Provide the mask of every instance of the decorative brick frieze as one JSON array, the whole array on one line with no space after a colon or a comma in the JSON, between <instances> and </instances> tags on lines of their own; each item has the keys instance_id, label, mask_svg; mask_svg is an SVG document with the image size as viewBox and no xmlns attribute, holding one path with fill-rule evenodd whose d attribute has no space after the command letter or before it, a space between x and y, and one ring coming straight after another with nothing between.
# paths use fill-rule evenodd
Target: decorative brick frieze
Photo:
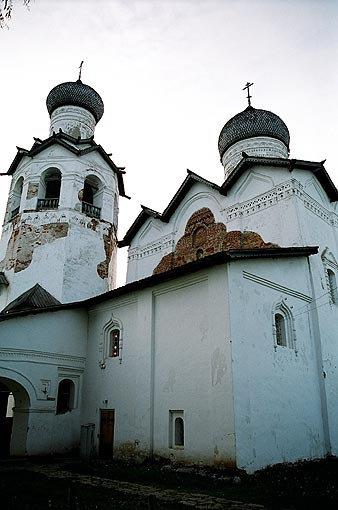
<instances>
[{"instance_id":1,"label":"decorative brick frieze","mask_svg":"<svg viewBox=\"0 0 338 510\"><path fill-rule=\"evenodd\" d=\"M276 247L277 245L270 243L265 243L258 233L252 232L247 232L235 231L227 232L226 227L223 223L216 223L214 216L211 210L207 208L202 208L194 213L187 222L184 235L178 241L174 252L164 256L154 270L153 274L161 273L215 253L232 249L251 248L261 248Z\"/></svg>"}]
</instances>

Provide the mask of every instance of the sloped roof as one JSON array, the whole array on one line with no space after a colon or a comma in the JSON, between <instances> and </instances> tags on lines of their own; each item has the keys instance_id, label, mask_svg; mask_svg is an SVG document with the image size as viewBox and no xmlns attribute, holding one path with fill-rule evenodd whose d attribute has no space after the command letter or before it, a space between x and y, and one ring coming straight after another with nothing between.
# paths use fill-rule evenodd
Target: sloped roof
<instances>
[{"instance_id":1,"label":"sloped roof","mask_svg":"<svg viewBox=\"0 0 338 510\"><path fill-rule=\"evenodd\" d=\"M220 188L220 192L225 196L227 193L247 169L257 164L264 166L281 167L287 168L291 172L295 169L311 171L315 175L325 191L331 202L338 200L338 191L331 179L324 166L325 160L319 162L315 162L304 160L265 157L259 156L252 157L242 153L243 157L242 159L224 182Z\"/></svg>"},{"instance_id":2,"label":"sloped roof","mask_svg":"<svg viewBox=\"0 0 338 510\"><path fill-rule=\"evenodd\" d=\"M14 300L3 309L1 313L4 314L9 314L14 313L20 311L26 311L39 309L43 309L62 304L58 300L42 287L38 283L36 285L22 294Z\"/></svg>"},{"instance_id":3,"label":"sloped roof","mask_svg":"<svg viewBox=\"0 0 338 510\"><path fill-rule=\"evenodd\" d=\"M25 295L18 298L5 308L0 314L0 321L10 319L13 317L46 312L54 312L81 308L85 309L111 299L126 295L132 292L151 287L184 275L194 273L202 269L230 262L234 262L238 260L264 258L276 259L293 257L307 257L318 253L318 246L308 246L304 247L287 247L265 248L239 249L233 249L216 253L159 274L154 274L145 278L131 282L121 287L115 289L82 301L61 304L56 300L56 304L46 306L26 308L13 308L7 312L8 308ZM25 294L33 290L36 286Z\"/></svg>"},{"instance_id":4,"label":"sloped roof","mask_svg":"<svg viewBox=\"0 0 338 510\"><path fill-rule=\"evenodd\" d=\"M17 147L17 153L10 166L7 172L7 175L12 175L16 170L23 157L27 156L32 158L44 150L55 144L60 146L80 157L91 152L98 152L111 169L117 175L119 191L120 195L129 198L125 193L123 178L125 171L124 167L117 167L114 162L110 158L110 154L106 153L102 146L96 143L93 138L83 139L79 138L75 138L61 131L58 133L53 133L53 135L43 141L38 138L34 138L35 141L30 150ZM81 147L86 144L86 147Z\"/></svg>"},{"instance_id":5,"label":"sloped roof","mask_svg":"<svg viewBox=\"0 0 338 510\"><path fill-rule=\"evenodd\" d=\"M180 187L162 214L145 206L141 206L142 210L126 233L123 239L117 243L119 247L128 246L141 227L149 217L155 217L166 224L189 190L195 182L201 182L218 191L222 195L226 195L232 187L248 168L258 164L263 166L282 167L288 168L291 173L295 168L310 171L315 175L325 191L331 202L338 200L338 191L331 179L324 166L325 160L320 162L313 162L304 160L264 157L259 156L255 157L251 157L242 152L243 157L235 168L221 186L211 182L191 171L187 170L188 174Z\"/></svg>"},{"instance_id":6,"label":"sloped roof","mask_svg":"<svg viewBox=\"0 0 338 510\"><path fill-rule=\"evenodd\" d=\"M186 178L185 179L176 193L165 209L162 214L145 206L141 205L142 210L123 238L118 244L119 247L128 246L134 236L149 217L159 218L163 222L167 223L176 209L193 185L194 183L199 182L203 183L212 188L220 191L220 187L216 184L207 180L188 169Z\"/></svg>"}]
</instances>

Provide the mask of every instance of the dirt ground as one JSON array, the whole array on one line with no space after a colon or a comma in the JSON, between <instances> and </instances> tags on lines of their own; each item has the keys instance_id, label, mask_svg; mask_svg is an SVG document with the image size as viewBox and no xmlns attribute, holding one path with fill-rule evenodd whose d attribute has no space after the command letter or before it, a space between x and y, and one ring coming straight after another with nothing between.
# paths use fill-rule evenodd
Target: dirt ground
<instances>
[{"instance_id":1,"label":"dirt ground","mask_svg":"<svg viewBox=\"0 0 338 510\"><path fill-rule=\"evenodd\" d=\"M47 509L78 510L124 509L141 510L182 510L190 508L217 510L245 510L338 509L338 458L329 458L324 460L273 466L249 476L239 471L225 471L175 466L158 463L133 464L102 460L81 461L77 459L35 458L0 460L0 487L1 501L0 508L4 510L43 510Z\"/></svg>"}]
</instances>

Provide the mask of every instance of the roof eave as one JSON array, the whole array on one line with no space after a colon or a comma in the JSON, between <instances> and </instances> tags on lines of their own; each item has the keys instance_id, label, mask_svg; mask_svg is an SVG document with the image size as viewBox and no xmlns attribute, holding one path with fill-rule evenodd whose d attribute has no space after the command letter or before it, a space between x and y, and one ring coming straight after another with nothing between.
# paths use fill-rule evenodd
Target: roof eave
<instances>
[{"instance_id":1,"label":"roof eave","mask_svg":"<svg viewBox=\"0 0 338 510\"><path fill-rule=\"evenodd\" d=\"M0 321L14 317L45 312L54 312L71 309L84 308L89 308L107 300L119 297L128 293L147 288L153 285L157 285L171 279L193 273L205 268L245 259L270 258L307 257L318 253L318 246L309 246L305 247L290 247L243 249L235 249L216 253L165 272L149 276L140 280L129 283L122 287L112 290L100 295L89 298L83 301L45 307L40 309L19 311L2 315L0 312Z\"/></svg>"}]
</instances>

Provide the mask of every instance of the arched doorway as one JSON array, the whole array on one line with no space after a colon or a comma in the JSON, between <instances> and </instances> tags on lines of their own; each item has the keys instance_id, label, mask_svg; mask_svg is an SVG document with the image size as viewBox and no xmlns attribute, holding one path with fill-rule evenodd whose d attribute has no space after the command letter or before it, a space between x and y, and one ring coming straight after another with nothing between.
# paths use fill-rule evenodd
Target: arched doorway
<instances>
[{"instance_id":1,"label":"arched doorway","mask_svg":"<svg viewBox=\"0 0 338 510\"><path fill-rule=\"evenodd\" d=\"M6 457L11 454L16 455L25 455L26 451L26 446L28 423L28 412L30 405L30 401L28 393L20 384L13 380L2 377L0 377L0 457Z\"/></svg>"}]
</instances>

